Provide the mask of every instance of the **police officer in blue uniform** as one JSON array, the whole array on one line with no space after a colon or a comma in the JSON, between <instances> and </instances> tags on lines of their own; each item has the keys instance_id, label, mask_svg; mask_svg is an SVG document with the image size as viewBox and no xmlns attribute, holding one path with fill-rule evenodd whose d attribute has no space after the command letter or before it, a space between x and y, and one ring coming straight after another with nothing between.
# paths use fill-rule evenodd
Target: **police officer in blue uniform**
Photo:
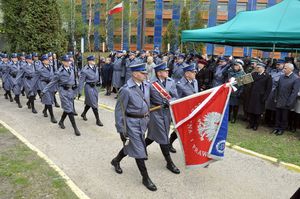
<instances>
[{"instance_id":1,"label":"police officer in blue uniform","mask_svg":"<svg viewBox=\"0 0 300 199\"><path fill-rule=\"evenodd\" d=\"M196 73L196 69L194 64L192 64L184 67L183 66L184 76L180 79L182 80L178 81L176 85L177 91L179 98L182 98L196 93L199 91L198 88L198 84L196 78L195 80ZM170 138L170 152L175 153L176 153L176 149L172 146L173 142L177 139L177 135L174 130L171 135Z\"/></svg>"},{"instance_id":2,"label":"police officer in blue uniform","mask_svg":"<svg viewBox=\"0 0 300 199\"><path fill-rule=\"evenodd\" d=\"M20 71L20 66L18 62L17 54L15 53L13 53L11 57L11 61L9 69L9 76L13 86L12 87L13 92L15 96L15 101L18 105L19 108L22 108L22 106L20 102L20 96L21 92L22 82L20 81L17 82L16 79L17 76Z\"/></svg>"},{"instance_id":3,"label":"police officer in blue uniform","mask_svg":"<svg viewBox=\"0 0 300 199\"><path fill-rule=\"evenodd\" d=\"M25 56L25 63L21 69L21 71L18 75L16 79L16 81L21 81L22 77L24 78L23 80L23 84L27 98L28 98L27 105L29 107L27 108L32 110L32 113L36 114L37 112L35 108L35 104L34 103L36 94L36 90L37 86L35 79L36 79L36 69L35 69L33 64L32 55L30 54Z\"/></svg>"},{"instance_id":4,"label":"police officer in blue uniform","mask_svg":"<svg viewBox=\"0 0 300 199\"><path fill-rule=\"evenodd\" d=\"M74 132L76 136L81 136L80 132L77 127L74 116L74 99L77 93L77 87L75 83L75 77L74 73L73 68L70 67L70 58L67 54L62 57L62 63L63 65L54 76L50 83L44 88L42 92L45 93L51 89L52 89L57 83L59 87L59 93L61 104L61 106L63 110L64 111L58 124L59 124L60 128L65 129L64 121L67 115L69 118L71 123L74 130Z\"/></svg>"},{"instance_id":5,"label":"police officer in blue uniform","mask_svg":"<svg viewBox=\"0 0 300 199\"><path fill-rule=\"evenodd\" d=\"M42 65L37 70L37 77L38 77L35 81L40 83L39 86L39 88L43 91L51 81L53 78L54 77L54 73L53 68L49 65L49 61L47 53L41 56ZM48 91L43 92L43 95L41 95L41 101L43 105L44 103L44 108L42 112L43 112L44 117L48 117L47 110L48 110L50 115L50 119L52 123L57 123L53 113L53 108L52 106L54 102L54 87L50 87L52 88L47 90Z\"/></svg>"},{"instance_id":6,"label":"police officer in blue uniform","mask_svg":"<svg viewBox=\"0 0 300 199\"><path fill-rule=\"evenodd\" d=\"M120 51L120 50L116 52L116 57L113 64L113 72L112 81L112 85L117 91L122 87L124 83L123 82L123 77L122 71L124 66L123 65L123 51Z\"/></svg>"},{"instance_id":7,"label":"police officer in blue uniform","mask_svg":"<svg viewBox=\"0 0 300 199\"><path fill-rule=\"evenodd\" d=\"M150 94L150 84L144 80L146 80L146 63L135 65L130 67L132 72L132 76L127 82L120 90L117 102L115 109L115 117L117 132L119 133L124 144L124 146L117 155L111 162L114 167L115 171L119 174L123 172L120 166L120 161L127 155L131 157L135 158L138 167L141 174L143 178L142 182L148 189L152 191L156 191L157 189L155 185L151 180L148 175L147 169L145 163L145 159L147 159L147 155L146 146L144 138L147 128L149 120Z\"/></svg>"},{"instance_id":8,"label":"police officer in blue uniform","mask_svg":"<svg viewBox=\"0 0 300 199\"><path fill-rule=\"evenodd\" d=\"M57 56L51 52L48 53L49 60L49 64L52 69L53 69L54 73L58 70L58 64L57 60L54 60L53 57L54 55ZM58 88L57 86L54 90L54 94L53 92L54 96L53 95L54 102L54 106L58 108L60 107L60 106L57 101L55 94L57 93Z\"/></svg>"},{"instance_id":9,"label":"police officer in blue uniform","mask_svg":"<svg viewBox=\"0 0 300 199\"><path fill-rule=\"evenodd\" d=\"M150 120L148 128L148 132L147 137L145 141L146 142L146 146L150 145L153 141L157 142L160 146L162 152L167 163L166 168L175 174L179 174L180 170L176 167L171 158L169 148L169 135L171 119L171 116L169 108L169 101L166 97L163 97L159 90L154 89L153 83L157 83L173 98L169 100L174 100L179 97L178 96L175 81L168 77L168 73L167 62L162 62L164 63L159 64L154 68L156 76L151 80L150 99L151 105L152 107L161 106L159 110L154 111L150 113Z\"/></svg>"},{"instance_id":10,"label":"police officer in blue uniform","mask_svg":"<svg viewBox=\"0 0 300 199\"><path fill-rule=\"evenodd\" d=\"M136 57L135 53L134 51L130 51L129 53L129 57L126 61L126 65L125 78L125 82L126 82L131 78L131 74L132 72L130 68L131 66L139 64L140 62Z\"/></svg>"},{"instance_id":11,"label":"police officer in blue uniform","mask_svg":"<svg viewBox=\"0 0 300 199\"><path fill-rule=\"evenodd\" d=\"M183 66L184 67L188 65L184 63L185 55L183 54L179 54L178 57L177 63L174 64L172 71L172 77L176 83L177 82L184 76Z\"/></svg>"},{"instance_id":12,"label":"police officer in blue uniform","mask_svg":"<svg viewBox=\"0 0 300 199\"><path fill-rule=\"evenodd\" d=\"M10 99L10 102L13 102L13 99L11 93L12 86L13 86L11 81L9 73L10 65L9 59L7 54L3 54L2 59L1 67L2 75L3 88L5 91L5 95L4 93L5 99Z\"/></svg>"},{"instance_id":13,"label":"police officer in blue uniform","mask_svg":"<svg viewBox=\"0 0 300 199\"><path fill-rule=\"evenodd\" d=\"M79 93L78 95L80 98L83 87L84 87L85 97L85 107L83 112L80 116L86 121L87 119L86 114L91 107L92 109L96 119L96 124L99 126L103 126L103 124L100 120L99 118L98 105L98 95L99 89L98 89L101 85L100 72L98 67L96 67L95 62L95 56L91 55L87 57L87 61L88 63L81 71L79 81L79 90L78 88Z\"/></svg>"}]
</instances>

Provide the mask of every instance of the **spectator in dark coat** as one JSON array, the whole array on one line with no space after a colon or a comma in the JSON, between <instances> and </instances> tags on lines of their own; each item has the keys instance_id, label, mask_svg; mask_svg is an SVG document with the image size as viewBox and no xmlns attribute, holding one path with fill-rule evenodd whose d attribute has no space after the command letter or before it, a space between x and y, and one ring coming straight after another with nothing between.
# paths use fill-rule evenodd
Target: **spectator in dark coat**
<instances>
[{"instance_id":1,"label":"spectator in dark coat","mask_svg":"<svg viewBox=\"0 0 300 199\"><path fill-rule=\"evenodd\" d=\"M112 78L113 72L113 64L111 62L111 58L107 57L105 61L105 65L104 63L102 70L103 78L102 76L103 85L106 89L106 93L105 95L109 96L111 93Z\"/></svg>"},{"instance_id":2,"label":"spectator in dark coat","mask_svg":"<svg viewBox=\"0 0 300 199\"><path fill-rule=\"evenodd\" d=\"M272 132L277 135L282 135L288 126L288 114L290 109L294 108L294 107L299 89L299 85L297 79L298 79L297 75L293 73L294 68L293 64L289 63L286 63L283 70L284 74L280 78L276 87L275 91L274 98L276 105L276 117L275 128Z\"/></svg>"},{"instance_id":3,"label":"spectator in dark coat","mask_svg":"<svg viewBox=\"0 0 300 199\"><path fill-rule=\"evenodd\" d=\"M249 90L249 97L248 104L246 108L247 111L249 115L249 125L247 126L247 130L248 129L252 128L255 132L257 130L259 123L259 119L264 111L265 109L265 102L272 88L272 79L270 75L265 72L265 67L266 67L264 63L258 62L256 68L256 72L252 73L252 76L254 81L251 85L251 86Z\"/></svg>"},{"instance_id":4,"label":"spectator in dark coat","mask_svg":"<svg viewBox=\"0 0 300 199\"><path fill-rule=\"evenodd\" d=\"M198 80L198 87L200 92L204 90L206 90L210 88L211 83L209 70L207 66L208 64L206 60L204 59L200 59L198 62L198 67L196 77L197 82Z\"/></svg>"}]
</instances>

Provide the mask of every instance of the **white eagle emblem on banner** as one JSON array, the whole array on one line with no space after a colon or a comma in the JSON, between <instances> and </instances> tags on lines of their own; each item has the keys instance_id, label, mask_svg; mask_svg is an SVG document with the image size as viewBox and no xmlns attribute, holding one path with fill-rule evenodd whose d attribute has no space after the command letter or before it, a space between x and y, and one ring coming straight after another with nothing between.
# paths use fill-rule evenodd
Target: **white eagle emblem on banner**
<instances>
[{"instance_id":1,"label":"white eagle emblem on banner","mask_svg":"<svg viewBox=\"0 0 300 199\"><path fill-rule=\"evenodd\" d=\"M215 112L210 112L204 116L203 123L200 119L199 121L198 128L198 132L202 141L204 140L204 136L206 136L209 141L212 141L218 129L220 122L222 114Z\"/></svg>"}]
</instances>

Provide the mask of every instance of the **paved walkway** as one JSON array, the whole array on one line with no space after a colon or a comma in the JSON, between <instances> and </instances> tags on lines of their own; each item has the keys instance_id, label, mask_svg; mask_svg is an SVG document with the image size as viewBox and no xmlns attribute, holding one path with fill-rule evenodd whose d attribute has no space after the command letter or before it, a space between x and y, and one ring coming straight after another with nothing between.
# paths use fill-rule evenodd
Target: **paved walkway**
<instances>
[{"instance_id":1,"label":"paved walkway","mask_svg":"<svg viewBox=\"0 0 300 199\"><path fill-rule=\"evenodd\" d=\"M25 106L19 110L15 104L5 100L1 89L0 94L0 119L8 124L43 152L52 160L91 198L160 198L210 198L245 199L249 198L264 199L268 198L276 199L289 198L300 185L300 174L290 171L254 157L245 155L227 148L225 160L214 163L207 169L200 168L189 170L185 170L179 145L177 140L175 146L179 152L172 156L175 163L183 172L179 175L172 174L165 167L165 162L158 145L154 143L149 148L149 159L146 163L151 178L158 188L158 192L150 192L142 185L140 176L134 160L126 157L121 164L124 171L122 175L116 174L110 164L111 160L120 149L122 145L114 127L114 114L106 110L100 110L100 115L105 127L99 127L95 125L95 120L91 109L87 115L88 121L84 121L79 117L75 118L83 136L78 137L74 136L68 117L65 122L66 130L60 129L57 124L51 124L49 118L44 118L41 112L42 108L41 104L37 103L38 114L33 114ZM112 106L115 104L114 95L107 97L102 94L100 102ZM77 112L81 113L83 109L83 102L76 101ZM55 114L58 121L62 112L61 109L55 108ZM22 104L25 105L24 97L21 97Z\"/></svg>"}]
</instances>

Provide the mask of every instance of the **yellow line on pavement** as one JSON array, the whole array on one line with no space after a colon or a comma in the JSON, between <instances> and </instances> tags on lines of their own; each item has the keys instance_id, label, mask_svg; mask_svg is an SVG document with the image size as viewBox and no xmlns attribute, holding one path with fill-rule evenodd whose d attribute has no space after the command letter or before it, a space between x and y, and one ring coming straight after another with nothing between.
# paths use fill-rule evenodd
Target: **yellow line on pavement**
<instances>
[{"instance_id":1,"label":"yellow line on pavement","mask_svg":"<svg viewBox=\"0 0 300 199\"><path fill-rule=\"evenodd\" d=\"M0 123L7 129L22 142L33 151L37 153L38 156L46 161L48 165L56 171L57 171L60 176L64 179L66 183L70 188L78 197L80 199L90 199L72 180L53 162L50 158L36 147L33 145L24 137L16 131L6 123L4 121L0 120Z\"/></svg>"}]
</instances>

